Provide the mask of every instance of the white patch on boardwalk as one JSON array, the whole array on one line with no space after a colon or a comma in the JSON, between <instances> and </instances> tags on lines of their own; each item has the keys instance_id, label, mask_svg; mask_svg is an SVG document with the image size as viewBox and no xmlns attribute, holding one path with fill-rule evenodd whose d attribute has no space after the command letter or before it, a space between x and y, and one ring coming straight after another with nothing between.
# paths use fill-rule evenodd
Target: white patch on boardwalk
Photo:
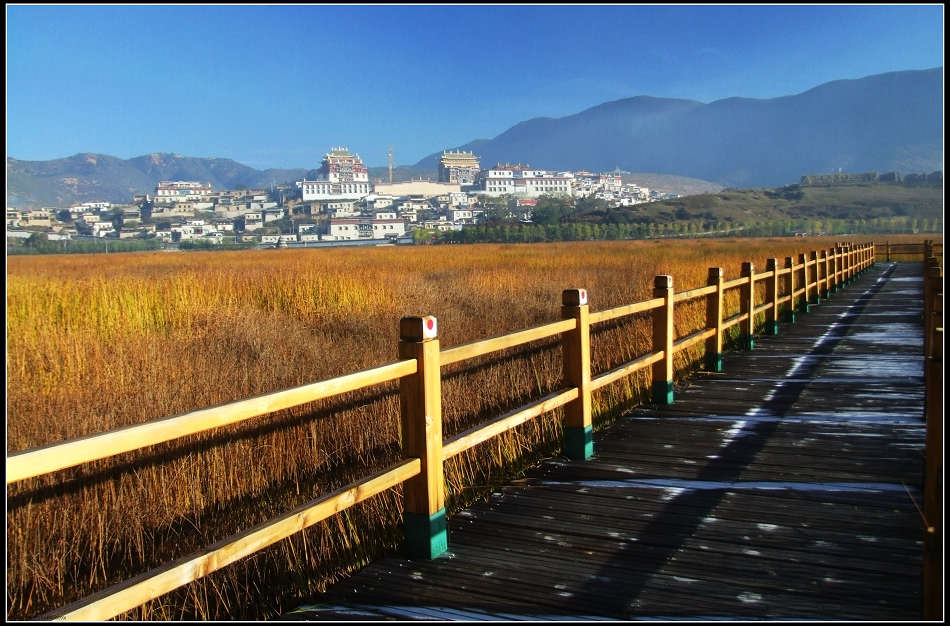
<instances>
[{"instance_id":1,"label":"white patch on boardwalk","mask_svg":"<svg viewBox=\"0 0 950 626\"><path fill-rule=\"evenodd\" d=\"M699 582L699 580L695 579L677 576L673 576L673 579L678 582L682 582L689 583Z\"/></svg>"},{"instance_id":2,"label":"white patch on boardwalk","mask_svg":"<svg viewBox=\"0 0 950 626\"><path fill-rule=\"evenodd\" d=\"M686 491L695 490L759 490L768 491L783 490L813 492L862 492L866 493L895 492L905 493L907 487L902 484L871 482L837 482L819 483L772 481L710 481L664 478L644 478L640 479L571 481L541 481L539 485L570 486L580 484L588 488L630 488L634 487L659 489L665 491L661 499L668 501Z\"/></svg>"},{"instance_id":3,"label":"white patch on boardwalk","mask_svg":"<svg viewBox=\"0 0 950 626\"><path fill-rule=\"evenodd\" d=\"M758 529L764 531L768 532L772 532L778 529L778 525L763 523L757 524Z\"/></svg>"},{"instance_id":4,"label":"white patch on boardwalk","mask_svg":"<svg viewBox=\"0 0 950 626\"><path fill-rule=\"evenodd\" d=\"M761 601L762 597L760 594L751 592L743 592L736 597L743 603L757 603Z\"/></svg>"},{"instance_id":5,"label":"white patch on boardwalk","mask_svg":"<svg viewBox=\"0 0 950 626\"><path fill-rule=\"evenodd\" d=\"M746 416L757 416L768 412L762 407L767 403L772 400L775 396L787 383L789 379L794 379L799 370L806 362L806 358L799 358L794 360L792 366L785 374L785 380L778 382L767 395L763 399L759 407L753 408L746 412ZM857 306L859 300L870 293L873 287L862 293L858 300L847 306L842 312L837 315L838 320L833 323L827 328L826 332L817 339L811 346L812 353L823 344L834 333L841 324L841 319L850 314L853 308ZM887 280L887 273L880 276L875 283L875 286L881 284Z\"/></svg>"}]
</instances>

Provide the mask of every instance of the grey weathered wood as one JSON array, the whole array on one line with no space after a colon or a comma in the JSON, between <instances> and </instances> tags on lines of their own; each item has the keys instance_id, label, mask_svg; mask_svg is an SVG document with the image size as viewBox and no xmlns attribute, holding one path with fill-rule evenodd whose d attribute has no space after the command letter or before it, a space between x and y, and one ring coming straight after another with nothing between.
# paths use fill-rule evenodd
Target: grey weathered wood
<instances>
[{"instance_id":1,"label":"grey weathered wood","mask_svg":"<svg viewBox=\"0 0 950 626\"><path fill-rule=\"evenodd\" d=\"M783 326L781 336L757 338L756 351L726 353L724 374L700 373L678 386L676 404L642 407L596 435L596 455L584 464L557 457L532 470L522 482L496 490L487 501L450 516L451 553L429 562L410 562L396 556L379 561L314 598L307 609L290 615L297 619L333 619L358 606L367 619L507 619L666 618L914 620L921 618L922 523L913 500L921 501L921 456L924 444L921 297L906 294L921 287L918 264L880 265L801 318L809 322ZM752 489L751 481L795 486L789 489ZM817 491L815 485L837 485L841 491Z\"/></svg>"}]
</instances>

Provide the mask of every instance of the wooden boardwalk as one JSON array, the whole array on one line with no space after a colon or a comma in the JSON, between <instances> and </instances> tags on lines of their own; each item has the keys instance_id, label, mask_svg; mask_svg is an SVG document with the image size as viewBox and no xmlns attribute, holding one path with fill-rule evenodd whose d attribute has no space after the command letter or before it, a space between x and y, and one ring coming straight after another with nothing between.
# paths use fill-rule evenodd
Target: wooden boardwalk
<instances>
[{"instance_id":1,"label":"wooden boardwalk","mask_svg":"<svg viewBox=\"0 0 950 626\"><path fill-rule=\"evenodd\" d=\"M531 472L524 480L497 490L488 501L449 518L449 553L430 561L391 557L375 562L281 620L393 619L480 620L655 619L730 619L913 620L921 618L922 523L915 502L921 503L924 402L920 264L880 264L772 337L757 337L754 351L726 353L724 374L698 373L676 388L674 405L641 408L595 436L595 457L585 463L553 458Z\"/></svg>"}]
</instances>

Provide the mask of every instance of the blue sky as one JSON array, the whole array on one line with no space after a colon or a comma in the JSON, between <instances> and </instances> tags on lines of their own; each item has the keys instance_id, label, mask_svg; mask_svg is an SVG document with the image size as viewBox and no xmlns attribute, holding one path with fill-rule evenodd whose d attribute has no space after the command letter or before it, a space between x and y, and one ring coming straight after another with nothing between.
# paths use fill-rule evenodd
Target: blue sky
<instances>
[{"instance_id":1,"label":"blue sky","mask_svg":"<svg viewBox=\"0 0 950 626\"><path fill-rule=\"evenodd\" d=\"M827 81L943 65L943 5L740 6L682 5L350 5L226 6L6 5L6 156L24 160L48 160L87 151L129 158L153 152L173 152L196 157L228 157L255 168L317 167L327 149L341 144L360 154L369 166L385 166L387 146L393 145L395 164L412 164L431 153L500 134L518 122L538 116L563 117L607 101L640 95L710 101L733 96L769 98L800 93Z\"/></svg>"}]
</instances>

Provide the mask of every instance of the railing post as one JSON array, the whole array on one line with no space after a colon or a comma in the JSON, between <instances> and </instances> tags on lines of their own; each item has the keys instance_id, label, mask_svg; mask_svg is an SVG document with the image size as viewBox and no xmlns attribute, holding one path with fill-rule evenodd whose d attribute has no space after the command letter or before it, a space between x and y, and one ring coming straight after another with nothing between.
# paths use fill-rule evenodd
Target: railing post
<instances>
[{"instance_id":1,"label":"railing post","mask_svg":"<svg viewBox=\"0 0 950 626\"><path fill-rule=\"evenodd\" d=\"M838 247L838 261L839 271L838 286L839 290L843 289L847 282L847 255L846 246L843 244Z\"/></svg>"},{"instance_id":2,"label":"railing post","mask_svg":"<svg viewBox=\"0 0 950 626\"><path fill-rule=\"evenodd\" d=\"M851 257L855 254L850 243L847 243L841 248L842 252L841 262L844 266L844 280L841 281L843 285L851 285L851 279L854 274L854 268Z\"/></svg>"},{"instance_id":3,"label":"railing post","mask_svg":"<svg viewBox=\"0 0 950 626\"><path fill-rule=\"evenodd\" d=\"M809 303L810 293L809 274L807 257L804 253L800 253L798 259L802 267L802 282L803 292L799 309L800 312L807 313L810 311L810 307Z\"/></svg>"},{"instance_id":4,"label":"railing post","mask_svg":"<svg viewBox=\"0 0 950 626\"><path fill-rule=\"evenodd\" d=\"M832 267L831 276L831 285L830 289L832 293L837 293L840 288L839 281L840 283L840 277L839 273L840 269L840 249L837 245L831 249L831 263Z\"/></svg>"},{"instance_id":5,"label":"railing post","mask_svg":"<svg viewBox=\"0 0 950 626\"><path fill-rule=\"evenodd\" d=\"M431 559L447 551L447 529L445 504L442 441L440 357L436 318L431 316L402 318L400 325L399 359L417 359L417 373L400 379L400 398L403 453L408 457L421 459L421 473L404 482L404 522L408 556L412 559L417 558Z\"/></svg>"},{"instance_id":6,"label":"railing post","mask_svg":"<svg viewBox=\"0 0 950 626\"><path fill-rule=\"evenodd\" d=\"M823 276L818 279L819 291L819 300L827 300L829 296L828 260L827 254L827 250L820 250L820 256L819 263L817 267L822 268L820 272Z\"/></svg>"},{"instance_id":7,"label":"railing post","mask_svg":"<svg viewBox=\"0 0 950 626\"><path fill-rule=\"evenodd\" d=\"M655 277L653 298L664 298L664 305L654 310L653 319L653 352L663 351L663 359L653 364L652 371L653 375L652 392L653 403L659 405L666 405L673 404L673 374L674 311L673 292L673 278L669 275L659 275Z\"/></svg>"},{"instance_id":8,"label":"railing post","mask_svg":"<svg viewBox=\"0 0 950 626\"><path fill-rule=\"evenodd\" d=\"M746 283L740 287L740 314L747 314L747 318L744 323L740 326L745 331L741 333L741 342L744 349L749 350L754 349L754 311L755 307L754 270L754 266L752 262L743 262L741 268L741 277L749 279Z\"/></svg>"},{"instance_id":9,"label":"railing post","mask_svg":"<svg viewBox=\"0 0 950 626\"><path fill-rule=\"evenodd\" d=\"M885 242L886 254L886 262L890 263L890 249L889 240Z\"/></svg>"},{"instance_id":10,"label":"railing post","mask_svg":"<svg viewBox=\"0 0 950 626\"><path fill-rule=\"evenodd\" d=\"M934 257L930 257L927 261L924 276L924 356L930 355L933 329L936 327L934 323L934 303L936 299L937 292L940 291L942 279L942 272L938 260Z\"/></svg>"},{"instance_id":11,"label":"railing post","mask_svg":"<svg viewBox=\"0 0 950 626\"><path fill-rule=\"evenodd\" d=\"M813 287L813 294L808 301L808 304L817 305L821 303L820 280L818 251L811 251L809 257L811 262L813 263L812 270L814 276ZM806 284L806 296L808 296L809 285ZM808 310L807 305L806 307L806 313Z\"/></svg>"},{"instance_id":12,"label":"railing post","mask_svg":"<svg viewBox=\"0 0 950 626\"><path fill-rule=\"evenodd\" d=\"M705 328L710 329L714 328L717 333L713 336L706 340L705 351L706 368L710 371L719 373L723 371L723 279L723 269L719 267L708 268L707 286L716 286L716 291L707 296L707 307Z\"/></svg>"},{"instance_id":13,"label":"railing post","mask_svg":"<svg viewBox=\"0 0 950 626\"><path fill-rule=\"evenodd\" d=\"M790 299L788 308L784 316L784 322L792 324L796 322L796 298L795 293L796 289L795 272L793 257L789 256L785 258L785 269L789 269L788 276L788 282Z\"/></svg>"},{"instance_id":14,"label":"railing post","mask_svg":"<svg viewBox=\"0 0 950 626\"><path fill-rule=\"evenodd\" d=\"M936 295L942 289L942 270L935 258L931 257L924 279L925 381L925 418L926 422L924 491L923 498L923 516L927 523L924 539L923 588L923 618L929 620L941 620L943 616L942 585L942 548L943 526L942 518L943 470L942 466L943 454L942 426L943 422L942 323L942 299Z\"/></svg>"},{"instance_id":15,"label":"railing post","mask_svg":"<svg viewBox=\"0 0 950 626\"><path fill-rule=\"evenodd\" d=\"M771 271L772 275L768 280L766 284L766 303L772 305L766 311L765 334L778 335L778 313L779 309L778 302L778 265L777 258L770 258L767 260L766 271Z\"/></svg>"},{"instance_id":16,"label":"railing post","mask_svg":"<svg viewBox=\"0 0 950 626\"><path fill-rule=\"evenodd\" d=\"M588 460L593 454L592 408L591 391L589 315L588 294L587 289L567 289L562 292L562 319L576 319L576 328L562 334L563 358L563 370L566 383L578 389L578 398L565 406L564 440L563 445L564 453L570 458L578 460Z\"/></svg>"}]
</instances>

